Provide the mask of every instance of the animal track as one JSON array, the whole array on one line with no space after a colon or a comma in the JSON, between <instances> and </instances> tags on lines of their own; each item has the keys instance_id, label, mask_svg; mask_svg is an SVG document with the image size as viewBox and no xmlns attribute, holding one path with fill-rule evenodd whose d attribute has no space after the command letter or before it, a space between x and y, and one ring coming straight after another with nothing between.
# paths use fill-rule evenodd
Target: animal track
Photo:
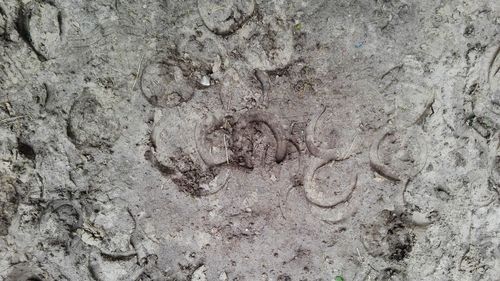
<instances>
[{"instance_id":1,"label":"animal track","mask_svg":"<svg viewBox=\"0 0 500 281\"><path fill-rule=\"evenodd\" d=\"M316 157L329 161L336 160L340 160L341 157L337 149L327 149L321 148L316 145L315 132L316 126L319 119L323 114L326 110L325 106L319 113L314 116L308 124L306 128L305 135L305 142L308 149L310 153Z\"/></svg>"},{"instance_id":2,"label":"animal track","mask_svg":"<svg viewBox=\"0 0 500 281\"><path fill-rule=\"evenodd\" d=\"M130 244L133 246L134 250L119 252L109 252L93 246L89 253L89 259L88 268L93 278L97 281L103 281L108 280L105 273L106 268L102 266L103 261L102 256L115 260L116 259L128 259L134 256L137 256L137 263L129 273L119 278L118 280L125 281L136 281L156 263L156 255L148 253L142 242L144 235L143 230L138 225L136 214L129 208L127 210L134 222L134 229L130 236Z\"/></svg>"},{"instance_id":3,"label":"animal track","mask_svg":"<svg viewBox=\"0 0 500 281\"><path fill-rule=\"evenodd\" d=\"M186 28L181 31L181 39L176 48L177 53L189 58L192 65L195 68L206 73L211 73L218 70L224 62L222 61L227 58L227 52L225 48L218 39L212 32L203 30L193 30Z\"/></svg>"},{"instance_id":4,"label":"animal track","mask_svg":"<svg viewBox=\"0 0 500 281\"><path fill-rule=\"evenodd\" d=\"M253 167L247 153L248 148L245 146L249 145L245 141L248 136L243 131L254 123L263 123L270 129L276 141L275 161L279 163L283 161L286 156L288 143L290 139L279 119L276 115L258 110L252 110L242 114L233 126L230 121L212 116L209 117L207 124L197 124L195 128L195 140L197 151L204 162L208 167L212 167L227 163L231 160L243 163L247 167ZM211 151L212 145L207 142L206 137L217 130L227 127L232 135L226 143L226 156L222 151L215 155Z\"/></svg>"},{"instance_id":5,"label":"animal track","mask_svg":"<svg viewBox=\"0 0 500 281\"><path fill-rule=\"evenodd\" d=\"M399 175L389 167L381 162L379 158L379 148L381 143L387 135L395 131L388 129L384 129L375 135L374 140L370 148L369 156L370 158L370 165L374 171L387 178L394 181L401 181L401 176Z\"/></svg>"},{"instance_id":6,"label":"animal track","mask_svg":"<svg viewBox=\"0 0 500 281\"><path fill-rule=\"evenodd\" d=\"M319 219L323 222L331 225L336 224L342 222L355 215L358 211L361 203L360 196L358 196L356 202L352 202L349 197L346 201L340 203L334 207L330 208L321 207L312 203L311 207L311 211L315 217ZM351 197L354 196L352 192Z\"/></svg>"},{"instance_id":7,"label":"animal track","mask_svg":"<svg viewBox=\"0 0 500 281\"><path fill-rule=\"evenodd\" d=\"M324 150L317 147L314 142L314 132L317 121L326 109L324 109L312 119L306 131L306 143L313 157L309 164L304 171L304 176L302 180L305 192L306 199L312 204L321 208L332 208L349 200L357 186L357 174L353 178L350 187L339 196L331 197L325 196L323 192L318 192L315 188L314 177L317 170L332 161L341 159L338 152L333 149ZM300 153L300 147L291 138L276 115L258 110L251 110L243 114L236 123L232 132L233 143L230 155L238 161L237 157L244 158L242 162L245 167L253 167L250 160L246 154L244 148L246 144L244 140L246 137L243 130L253 123L264 123L271 131L276 142L275 162L280 163L286 158L289 141L294 145ZM205 136L217 128L223 127L223 120L211 117L207 125L203 124L197 124L195 131L195 140L198 153L207 166L212 167L223 164L227 161L222 155L214 156L209 150L210 145L205 141ZM343 220L353 214L356 210L355 207L353 211L339 219L329 220L333 223Z\"/></svg>"},{"instance_id":8,"label":"animal track","mask_svg":"<svg viewBox=\"0 0 500 281\"><path fill-rule=\"evenodd\" d=\"M207 28L216 34L221 35L228 35L233 33L237 30L253 15L255 8L255 0L198 0L198 10L203 22Z\"/></svg>"},{"instance_id":9,"label":"animal track","mask_svg":"<svg viewBox=\"0 0 500 281\"><path fill-rule=\"evenodd\" d=\"M247 127L252 123L264 123L271 131L276 141L276 147L275 160L279 163L283 161L286 156L287 152L287 147L288 143L284 128L276 115L270 113L257 110L253 110L245 113L239 118L236 124L235 128L235 132L233 135L234 140L232 141L236 144L241 143L241 135L237 134Z\"/></svg>"},{"instance_id":10,"label":"animal track","mask_svg":"<svg viewBox=\"0 0 500 281\"><path fill-rule=\"evenodd\" d=\"M155 124L151 133L151 139L152 147L145 155L146 159L150 161L163 175L171 178L181 191L193 196L198 197L211 195L216 193L225 186L229 178L228 174L226 175L220 172L226 168L219 166L227 161L224 154L212 153L212 147L211 143L208 139L209 136L217 139L219 132L226 130L222 127L227 119L219 119L214 117L208 118L208 123L196 124L194 132L194 141L196 145L196 151L207 167L202 167L191 154L186 152L180 148L182 141L170 134L171 130L171 122L179 119L166 118L162 118L160 114L155 114L154 120ZM220 142L223 143L225 139L220 136ZM173 140L177 144L173 146L171 144Z\"/></svg>"},{"instance_id":11,"label":"animal track","mask_svg":"<svg viewBox=\"0 0 500 281\"><path fill-rule=\"evenodd\" d=\"M413 177L423 169L427 160L427 147L423 136L417 133L416 135L408 135L417 132L412 128L397 130L393 128L384 128L375 134L369 153L370 165L373 170L382 176L393 181L401 181ZM386 161L391 163L392 167L381 159L381 152L384 148L382 147L384 142L389 137L394 137L389 143L392 147L395 144L401 143L399 147L394 150L394 148L389 148L386 155L390 156L390 160ZM418 143L418 147L414 147L416 141ZM397 160L400 163L393 163Z\"/></svg>"},{"instance_id":12,"label":"animal track","mask_svg":"<svg viewBox=\"0 0 500 281\"><path fill-rule=\"evenodd\" d=\"M339 196L333 197L327 197L323 192L319 192L314 189L314 176L316 171L320 168L331 162L332 161L321 159L313 159L310 164L306 167L304 175L304 180L303 182L305 194L308 201L317 206L325 208L332 208L336 206L349 200L357 185L357 174L353 177L352 182L349 188L344 193Z\"/></svg>"},{"instance_id":13,"label":"animal track","mask_svg":"<svg viewBox=\"0 0 500 281\"><path fill-rule=\"evenodd\" d=\"M93 248L89 254L89 258L88 267L90 272L93 279L97 281L107 281L108 279L105 273L106 272L105 267L102 266L103 261L101 256L99 250ZM145 268L141 266L136 265L133 271L121 277L117 280L124 281L136 281L145 272Z\"/></svg>"},{"instance_id":14,"label":"animal track","mask_svg":"<svg viewBox=\"0 0 500 281\"><path fill-rule=\"evenodd\" d=\"M340 204L345 203L350 199L357 186L357 173L353 177L350 186L341 194L337 196L325 196L324 192L314 189L315 183L314 177L317 170L333 161L345 160L349 156L342 157L336 148L327 148L327 149L317 146L315 136L316 125L319 119L324 113L327 110L325 106L321 111L312 117L305 130L305 143L308 150L311 154L313 158L305 169L304 173L303 184L306 199L312 204L322 209L333 208ZM357 205L348 211L334 218L322 219L324 222L332 224L340 222L355 214L357 211ZM318 212L324 212L328 210L318 210Z\"/></svg>"}]
</instances>

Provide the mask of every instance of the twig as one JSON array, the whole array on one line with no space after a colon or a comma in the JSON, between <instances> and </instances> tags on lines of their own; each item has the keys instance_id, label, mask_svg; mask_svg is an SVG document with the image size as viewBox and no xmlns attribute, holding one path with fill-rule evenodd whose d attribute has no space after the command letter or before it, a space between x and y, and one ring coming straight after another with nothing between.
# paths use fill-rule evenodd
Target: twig
<instances>
[{"instance_id":1,"label":"twig","mask_svg":"<svg viewBox=\"0 0 500 281\"><path fill-rule=\"evenodd\" d=\"M24 118L27 115L23 115L19 116L16 116L7 118L0 120L0 124L2 124L14 121L18 119Z\"/></svg>"},{"instance_id":2,"label":"twig","mask_svg":"<svg viewBox=\"0 0 500 281\"><path fill-rule=\"evenodd\" d=\"M354 138L353 136L353 140L350 145L348 149L342 158L343 159L347 159L348 156L351 152L352 148L354 144L357 139L358 135L358 132L356 132Z\"/></svg>"},{"instance_id":3,"label":"twig","mask_svg":"<svg viewBox=\"0 0 500 281\"><path fill-rule=\"evenodd\" d=\"M131 89L132 90L134 89L137 82L138 78L140 75L140 70L142 66L143 58L144 60L144 54L145 56L144 51L140 61L137 71L136 77L135 77L133 85Z\"/></svg>"},{"instance_id":4,"label":"twig","mask_svg":"<svg viewBox=\"0 0 500 281\"><path fill-rule=\"evenodd\" d=\"M460 257L458 261L458 265L457 266L459 271L464 271L462 268L462 264L466 256L470 250L471 246L470 240L472 231L472 227L474 211L470 211L469 220L469 225L468 230L466 235L467 235L465 243L466 243L465 247L465 251L463 253Z\"/></svg>"},{"instance_id":5,"label":"twig","mask_svg":"<svg viewBox=\"0 0 500 281\"><path fill-rule=\"evenodd\" d=\"M130 250L121 252L112 252L99 248L101 254L112 259L124 259L129 258L136 255L138 253L134 250Z\"/></svg>"},{"instance_id":6,"label":"twig","mask_svg":"<svg viewBox=\"0 0 500 281\"><path fill-rule=\"evenodd\" d=\"M226 108L223 100L221 91L219 91L218 94L219 99L223 109L225 110L228 108Z\"/></svg>"},{"instance_id":7,"label":"twig","mask_svg":"<svg viewBox=\"0 0 500 281\"><path fill-rule=\"evenodd\" d=\"M225 149L226 163L229 164L229 160L227 147L226 138L225 134L223 134L224 145Z\"/></svg>"},{"instance_id":8,"label":"twig","mask_svg":"<svg viewBox=\"0 0 500 281\"><path fill-rule=\"evenodd\" d=\"M146 250L142 242L142 238L140 234L140 231L138 227L137 218L136 218L134 213L131 209L130 206L127 210L129 214L132 218L134 222L134 229L132 233L131 232L130 242L136 251L138 264L142 266L147 261L147 257L148 255Z\"/></svg>"},{"instance_id":9,"label":"twig","mask_svg":"<svg viewBox=\"0 0 500 281\"><path fill-rule=\"evenodd\" d=\"M254 74L257 79L260 83L261 84L262 96L262 101L266 107L268 103L269 105L269 98L268 94L270 89L270 80L268 74L264 71L258 69L254 69Z\"/></svg>"}]
</instances>

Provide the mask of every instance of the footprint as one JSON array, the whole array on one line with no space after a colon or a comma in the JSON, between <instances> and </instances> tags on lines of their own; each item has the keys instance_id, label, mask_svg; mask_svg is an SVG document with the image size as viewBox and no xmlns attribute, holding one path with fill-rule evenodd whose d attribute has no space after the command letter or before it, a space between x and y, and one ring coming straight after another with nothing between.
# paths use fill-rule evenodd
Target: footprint
<instances>
[{"instance_id":1,"label":"footprint","mask_svg":"<svg viewBox=\"0 0 500 281\"><path fill-rule=\"evenodd\" d=\"M38 55L40 59L45 60L56 58L60 52L63 42L64 35L65 13L51 1L31 1L22 8L20 19L20 32L23 37Z\"/></svg>"}]
</instances>

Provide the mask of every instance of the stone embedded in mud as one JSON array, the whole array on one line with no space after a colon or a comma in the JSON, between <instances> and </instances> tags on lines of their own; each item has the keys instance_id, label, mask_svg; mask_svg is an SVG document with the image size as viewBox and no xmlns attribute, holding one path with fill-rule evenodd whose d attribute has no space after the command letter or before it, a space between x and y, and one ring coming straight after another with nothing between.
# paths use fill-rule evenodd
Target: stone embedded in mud
<instances>
[{"instance_id":1,"label":"stone embedded in mud","mask_svg":"<svg viewBox=\"0 0 500 281\"><path fill-rule=\"evenodd\" d=\"M210 86L210 80L207 76L203 76L200 82L201 85L206 87Z\"/></svg>"}]
</instances>

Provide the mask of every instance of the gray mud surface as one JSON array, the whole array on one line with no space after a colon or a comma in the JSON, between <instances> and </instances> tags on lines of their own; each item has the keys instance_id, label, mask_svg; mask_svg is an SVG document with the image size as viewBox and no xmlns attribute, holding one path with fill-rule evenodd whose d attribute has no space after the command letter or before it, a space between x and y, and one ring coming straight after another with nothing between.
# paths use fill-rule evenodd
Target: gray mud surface
<instances>
[{"instance_id":1,"label":"gray mud surface","mask_svg":"<svg viewBox=\"0 0 500 281\"><path fill-rule=\"evenodd\" d=\"M500 280L500 2L496 0L461 1L347 0L197 0L92 0L1 0L0 5L0 281L92 280L96 281L179 280L322 280L326 281L397 280Z\"/></svg>"}]
</instances>

